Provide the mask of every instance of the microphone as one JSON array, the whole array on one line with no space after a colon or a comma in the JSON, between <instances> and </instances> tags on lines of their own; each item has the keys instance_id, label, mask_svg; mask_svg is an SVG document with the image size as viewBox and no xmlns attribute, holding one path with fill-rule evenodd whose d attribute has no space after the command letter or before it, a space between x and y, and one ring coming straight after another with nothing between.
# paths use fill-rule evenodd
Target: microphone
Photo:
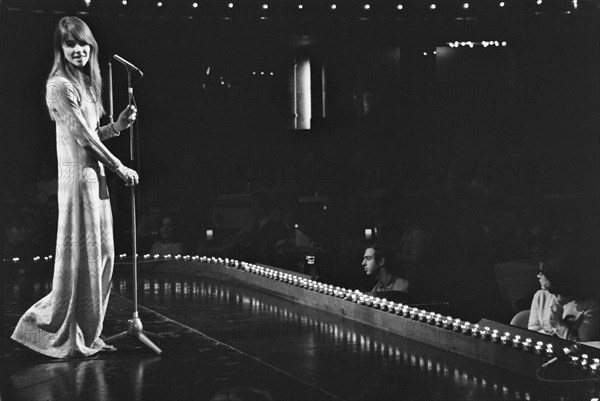
<instances>
[{"instance_id":1,"label":"microphone","mask_svg":"<svg viewBox=\"0 0 600 401\"><path fill-rule=\"evenodd\" d=\"M140 78L144 76L143 75L142 71L131 63L116 54L114 54L113 58L124 65L126 67L128 71L135 71L139 73L140 74Z\"/></svg>"},{"instance_id":2,"label":"microphone","mask_svg":"<svg viewBox=\"0 0 600 401\"><path fill-rule=\"evenodd\" d=\"M578 353L579 351L579 345L575 344L568 348L566 346L563 350L564 356L567 356L574 353ZM558 356L552 358L540 367L545 368L550 365L556 362L559 358Z\"/></svg>"}]
</instances>

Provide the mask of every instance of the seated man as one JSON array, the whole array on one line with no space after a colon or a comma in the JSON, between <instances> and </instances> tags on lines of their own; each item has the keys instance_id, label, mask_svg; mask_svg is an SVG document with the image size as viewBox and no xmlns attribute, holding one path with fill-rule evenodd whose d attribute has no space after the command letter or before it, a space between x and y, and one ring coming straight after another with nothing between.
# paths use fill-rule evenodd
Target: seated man
<instances>
[{"instance_id":1,"label":"seated man","mask_svg":"<svg viewBox=\"0 0 600 401\"><path fill-rule=\"evenodd\" d=\"M407 297L408 293L409 282L404 277L397 264L393 263L394 260L392 252L381 244L374 244L365 250L362 265L367 275L375 277L377 282L370 294L374 295L398 302L405 301Z\"/></svg>"}]
</instances>

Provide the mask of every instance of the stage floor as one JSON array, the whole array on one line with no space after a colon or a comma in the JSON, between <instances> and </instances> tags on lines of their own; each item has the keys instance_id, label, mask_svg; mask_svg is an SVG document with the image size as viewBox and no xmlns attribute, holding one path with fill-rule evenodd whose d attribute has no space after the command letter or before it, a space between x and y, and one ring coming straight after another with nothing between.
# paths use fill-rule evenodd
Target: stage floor
<instances>
[{"instance_id":1,"label":"stage floor","mask_svg":"<svg viewBox=\"0 0 600 401\"><path fill-rule=\"evenodd\" d=\"M83 359L57 360L38 355L9 339L18 318L29 306L50 290L50 270L34 267L5 272L3 301L2 342L0 350L0 400L210 400L231 391L262 391L275 400L384 400L391 399L450 400L532 400L553 398L552 389L534 381L430 346L276 297L246 286L186 275L141 272L139 284L140 316L146 330L161 335L157 343L164 352L159 355L130 337L117 343L118 352ZM113 288L103 332L110 336L125 330L132 311L130 273L117 271L113 281Z\"/></svg>"},{"instance_id":2,"label":"stage floor","mask_svg":"<svg viewBox=\"0 0 600 401\"><path fill-rule=\"evenodd\" d=\"M1 373L0 392L2 400L84 400L88 401L127 400L204 400L237 387L248 387L256 389L267 389L275 399L304 400L313 399L332 400L339 399L324 391L258 359L205 335L199 331L142 307L138 310L146 331L160 334L161 339L157 343L164 352L159 356L133 338L127 338L117 344L118 351L110 354L98 354L89 358L66 360L51 359L32 352L9 339L11 331L23 309L8 303L1 352ZM103 332L113 334L126 330L126 321L131 315L132 302L117 294L112 294Z\"/></svg>"}]
</instances>

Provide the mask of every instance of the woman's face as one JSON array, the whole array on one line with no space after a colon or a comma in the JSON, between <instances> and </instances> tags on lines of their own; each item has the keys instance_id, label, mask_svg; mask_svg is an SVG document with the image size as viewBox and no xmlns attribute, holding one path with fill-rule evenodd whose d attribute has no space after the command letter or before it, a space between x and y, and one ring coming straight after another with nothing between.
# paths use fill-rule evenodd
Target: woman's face
<instances>
[{"instance_id":1,"label":"woman's face","mask_svg":"<svg viewBox=\"0 0 600 401\"><path fill-rule=\"evenodd\" d=\"M88 43L78 41L71 37L68 37L65 41L62 46L63 52L66 60L74 66L78 68L83 68L88 63L90 55L91 47Z\"/></svg>"}]
</instances>

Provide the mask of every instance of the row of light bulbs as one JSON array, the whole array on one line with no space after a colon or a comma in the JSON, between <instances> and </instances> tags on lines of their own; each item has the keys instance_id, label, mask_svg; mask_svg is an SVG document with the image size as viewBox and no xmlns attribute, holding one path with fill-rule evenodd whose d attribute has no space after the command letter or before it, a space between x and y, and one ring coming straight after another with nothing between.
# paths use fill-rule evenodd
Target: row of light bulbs
<instances>
[{"instance_id":1,"label":"row of light bulbs","mask_svg":"<svg viewBox=\"0 0 600 401\"><path fill-rule=\"evenodd\" d=\"M371 4L366 3L361 7L366 11L371 10ZM332 10L336 10L338 6L336 3L331 3L328 7ZM462 4L462 8L466 10L470 8L470 3L466 2ZM400 10L404 10L404 6L401 2L396 5L396 9ZM434 3L429 4L429 9L433 10L437 9L437 5ZM501 1L498 3L498 7L502 8L506 6L506 2ZM192 2L191 5L192 8L198 8L200 3L196 2ZM261 7L265 10L269 9L269 3L263 3ZM157 7L162 7L166 4L159 0L156 4ZM122 5L127 6L128 4L128 0L121 0ZM543 0L536 0L536 5L543 5ZM234 8L234 3L229 2L227 6L231 9ZM301 10L304 9L304 5L300 3L296 7ZM577 0L572 1L574 8L577 8ZM91 0L86 1L87 6L91 4Z\"/></svg>"},{"instance_id":2,"label":"row of light bulbs","mask_svg":"<svg viewBox=\"0 0 600 401\"><path fill-rule=\"evenodd\" d=\"M470 2L465 2L461 5L463 9L468 10L471 6ZM578 0L572 0L571 2L574 10L578 9ZM371 10L371 4L366 3L361 6L366 11ZM437 3L430 3L428 7L431 10L437 10ZM396 10L403 10L405 6L401 3L396 3ZM269 3L263 3L260 7L264 10L269 10ZM338 6L336 3L331 3L328 7L332 10L336 10ZM503 8L508 4L504 1L500 1L497 5L501 8ZM191 5L192 8L198 8L200 3L196 2L192 2ZM159 0L156 4L157 7L162 7L166 4ZM229 2L226 6L230 9L234 8L234 2ZM304 5L300 2L296 7L300 10L304 9ZM86 6L90 6L93 0L84 0ZM128 0L121 0L121 4L124 6L128 6ZM536 0L536 4L540 7L543 3L543 0Z\"/></svg>"},{"instance_id":3,"label":"row of light bulbs","mask_svg":"<svg viewBox=\"0 0 600 401\"><path fill-rule=\"evenodd\" d=\"M452 48L465 47L474 48L474 46L481 46L485 48L490 46L497 47L507 47L507 41L498 42L500 41L488 41L476 42L470 41L464 42L453 41L455 42L447 42L447 45ZM434 50L431 52L424 51L423 56L435 55L438 53Z\"/></svg>"},{"instance_id":4,"label":"row of light bulbs","mask_svg":"<svg viewBox=\"0 0 600 401\"><path fill-rule=\"evenodd\" d=\"M438 327L490 342L500 344L524 351L551 358L557 356L552 343L545 343L539 340L534 344L532 338L523 338L519 335L514 335L509 332L500 333L498 329L492 329L488 326L482 327L478 324L439 314L374 296L365 294L358 290L352 290L319 282L305 277L259 265L228 258L183 255L179 254L174 255L144 254L143 260L166 260L189 261L214 264L236 269L310 290L339 298L362 305ZM572 355L568 359L571 365L596 375L600 372L600 358L591 358L586 354ZM37 256L33 258L33 262L46 261L52 261L52 255L44 257ZM570 348L565 348L561 351L563 356L568 356L571 352ZM125 252L118 255L120 260L126 260L128 256ZM19 258L12 258L13 263L21 262Z\"/></svg>"},{"instance_id":5,"label":"row of light bulbs","mask_svg":"<svg viewBox=\"0 0 600 401\"><path fill-rule=\"evenodd\" d=\"M462 42L455 41L453 42L447 42L448 46L452 48L464 47L468 47L472 48L475 46L481 46L486 47L491 46L500 47L500 46L504 47L508 46L506 41L484 41L480 42L466 41L467 42L462 41Z\"/></svg>"},{"instance_id":6,"label":"row of light bulbs","mask_svg":"<svg viewBox=\"0 0 600 401\"><path fill-rule=\"evenodd\" d=\"M474 324L437 313L424 310L363 293L358 290L350 290L323 283L303 277L262 266L230 259L202 257L198 261L205 263L219 264L230 268L234 268L320 293L388 312L400 316L432 325L486 341L500 344L551 358L557 355L552 344L539 341L534 344L531 338L523 338L519 335L513 335L509 332L500 333L498 329L492 329L488 326L481 328L478 324ZM572 356L567 360L574 366L590 372L595 375L600 371L600 358L590 358L586 353L579 356ZM572 352L568 347L562 350L563 355L568 355Z\"/></svg>"}]
</instances>

